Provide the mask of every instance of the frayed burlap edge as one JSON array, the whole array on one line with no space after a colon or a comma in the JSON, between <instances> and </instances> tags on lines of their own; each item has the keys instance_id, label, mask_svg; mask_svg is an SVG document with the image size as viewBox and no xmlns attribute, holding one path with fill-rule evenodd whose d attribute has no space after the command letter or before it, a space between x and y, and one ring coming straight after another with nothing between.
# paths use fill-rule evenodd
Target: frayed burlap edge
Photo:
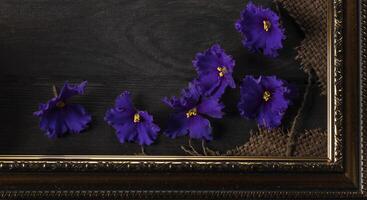
<instances>
[{"instance_id":1,"label":"frayed burlap edge","mask_svg":"<svg viewBox=\"0 0 367 200\"><path fill-rule=\"evenodd\" d=\"M307 73L313 70L317 76L322 95L326 95L327 85L327 1L323 0L275 0L275 2L280 4L284 8L288 11L288 12L305 33L305 39L302 41L300 46L296 48L297 54L296 60L298 60L301 64L301 68Z\"/></svg>"},{"instance_id":2,"label":"frayed burlap edge","mask_svg":"<svg viewBox=\"0 0 367 200\"><path fill-rule=\"evenodd\" d=\"M285 130L279 128L270 130L260 128L255 132L251 132L249 141L242 145L223 153L206 148L206 155L213 156L286 156L287 148L288 135L288 131L283 131ZM294 151L293 156L298 157L327 157L327 131L320 129L313 129L311 130L306 130L296 138ZM204 155L200 154L196 153L196 155Z\"/></svg>"}]
</instances>

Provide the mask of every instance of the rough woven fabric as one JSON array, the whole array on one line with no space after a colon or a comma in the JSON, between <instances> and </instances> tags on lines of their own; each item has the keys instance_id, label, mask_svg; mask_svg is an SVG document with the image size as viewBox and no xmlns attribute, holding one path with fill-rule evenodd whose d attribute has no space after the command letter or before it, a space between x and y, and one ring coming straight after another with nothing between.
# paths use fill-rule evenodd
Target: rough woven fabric
<instances>
[{"instance_id":1,"label":"rough woven fabric","mask_svg":"<svg viewBox=\"0 0 367 200\"><path fill-rule=\"evenodd\" d=\"M226 155L239 156L285 156L287 148L286 149L287 143L287 134L283 133L282 129L271 129L273 130L261 129L259 128L258 132L252 132L248 142L241 146L235 148L226 152Z\"/></svg>"},{"instance_id":2,"label":"rough woven fabric","mask_svg":"<svg viewBox=\"0 0 367 200\"><path fill-rule=\"evenodd\" d=\"M327 155L327 132L320 129L315 129L313 130L306 130L305 133L300 135L297 139L295 147L294 156L300 156L321 157L326 157Z\"/></svg>"},{"instance_id":3,"label":"rough woven fabric","mask_svg":"<svg viewBox=\"0 0 367 200\"><path fill-rule=\"evenodd\" d=\"M288 134L284 132L280 129L274 129L270 131L263 129L259 129L259 131L251 134L249 141L243 145L231 150L227 151L224 155L231 156L286 156L287 148L287 144ZM327 156L327 132L320 129L315 129L313 130L307 130L303 133L299 134L296 139L296 143L293 155L295 156L310 157L323 157Z\"/></svg>"},{"instance_id":4,"label":"rough woven fabric","mask_svg":"<svg viewBox=\"0 0 367 200\"><path fill-rule=\"evenodd\" d=\"M302 41L300 46L296 48L298 56L295 58L300 61L302 68L306 73L313 69L318 77L319 85L321 89L321 94L326 96L327 82L327 1L323 0L275 0L275 2L279 2L281 6L287 10L290 15L294 18L301 28L305 33L305 39Z\"/></svg>"}]
</instances>

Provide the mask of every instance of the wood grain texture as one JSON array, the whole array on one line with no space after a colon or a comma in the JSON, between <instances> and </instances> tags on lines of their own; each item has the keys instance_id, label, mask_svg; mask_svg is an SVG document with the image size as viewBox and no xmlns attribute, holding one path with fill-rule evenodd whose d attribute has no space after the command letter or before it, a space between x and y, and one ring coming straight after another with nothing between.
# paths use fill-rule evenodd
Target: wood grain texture
<instances>
[{"instance_id":1,"label":"wood grain texture","mask_svg":"<svg viewBox=\"0 0 367 200\"><path fill-rule=\"evenodd\" d=\"M306 84L307 78L294 58L296 54L294 50L304 36L292 19L281 9L282 21L286 29L287 37L284 48L277 59L269 59L257 54L252 54L242 47L239 34L235 30L233 25L245 3L241 0L79 0L1 0L0 5L0 125L0 154L132 154L140 151L137 144L119 144L113 130L103 120L104 113L113 103L115 98L121 91L128 90L132 92L137 107L152 113L157 123L164 129L170 111L160 100L165 96L178 95L180 90L196 75L191 63L196 52L205 50L214 43L219 43L236 59L235 79L238 84L245 74L261 75L276 75L298 86L302 92ZM52 95L52 83L61 86L66 79L71 82L90 81L85 96L73 98L73 102L82 103L93 116L93 122L88 130L78 135L71 135L55 140L50 140L38 129L38 119L31 114L37 110L38 103L47 101ZM227 115L221 120L212 120L214 132L214 140L207 145L211 148L223 151L244 143L248 138L250 129L256 128L256 122L241 119L236 109L239 93L238 89L228 91L224 97ZM319 95L317 84L314 82L311 94L308 99L299 129L326 128L326 98ZM179 145L188 143L186 137L173 140L161 135L156 143L147 149L148 154L161 155L183 155ZM283 123L286 128L300 103L296 102L285 118ZM268 0L258 0L262 5L275 6Z\"/></svg>"}]
</instances>

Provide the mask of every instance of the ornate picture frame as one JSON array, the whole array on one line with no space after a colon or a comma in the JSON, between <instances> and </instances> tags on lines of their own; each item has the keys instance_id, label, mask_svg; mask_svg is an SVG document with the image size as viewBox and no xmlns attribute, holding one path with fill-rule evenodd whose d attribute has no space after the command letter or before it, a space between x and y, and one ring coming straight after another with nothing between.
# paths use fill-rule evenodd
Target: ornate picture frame
<instances>
[{"instance_id":1,"label":"ornate picture frame","mask_svg":"<svg viewBox=\"0 0 367 200\"><path fill-rule=\"evenodd\" d=\"M224 199L247 198L261 199L266 198L334 198L360 198L367 197L366 188L366 169L367 165L366 154L366 104L367 83L366 54L366 27L367 5L366 1L350 0L328 0L328 84L327 93L328 121L327 125L328 145L327 157L321 158L298 157L294 158L285 157L245 156L147 156L83 155L0 155L0 198L4 199L33 198L131 198L193 198L208 199L219 198Z\"/></svg>"}]
</instances>

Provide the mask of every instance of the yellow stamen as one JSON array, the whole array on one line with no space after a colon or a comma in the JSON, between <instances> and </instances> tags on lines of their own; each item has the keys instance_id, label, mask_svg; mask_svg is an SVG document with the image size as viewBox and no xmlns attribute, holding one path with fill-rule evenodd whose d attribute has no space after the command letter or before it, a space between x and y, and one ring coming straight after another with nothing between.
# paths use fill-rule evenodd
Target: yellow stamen
<instances>
[{"instance_id":1,"label":"yellow stamen","mask_svg":"<svg viewBox=\"0 0 367 200\"><path fill-rule=\"evenodd\" d=\"M65 107L66 104L64 103L66 102L60 101L56 103L56 107L61 108Z\"/></svg>"},{"instance_id":2,"label":"yellow stamen","mask_svg":"<svg viewBox=\"0 0 367 200\"><path fill-rule=\"evenodd\" d=\"M218 73L219 77L223 77L227 72L227 68L224 66L220 66L222 67L217 67L217 71L220 73Z\"/></svg>"},{"instance_id":3,"label":"yellow stamen","mask_svg":"<svg viewBox=\"0 0 367 200\"><path fill-rule=\"evenodd\" d=\"M197 114L197 109L195 108L190 109L186 114L186 117L189 118L193 116L196 116Z\"/></svg>"},{"instance_id":4,"label":"yellow stamen","mask_svg":"<svg viewBox=\"0 0 367 200\"><path fill-rule=\"evenodd\" d=\"M263 94L263 98L265 102L269 101L271 97L271 93L269 91L265 91Z\"/></svg>"},{"instance_id":5,"label":"yellow stamen","mask_svg":"<svg viewBox=\"0 0 367 200\"><path fill-rule=\"evenodd\" d=\"M266 20L263 20L263 27L266 32L268 32L270 30L271 26L272 25L270 21Z\"/></svg>"},{"instance_id":6,"label":"yellow stamen","mask_svg":"<svg viewBox=\"0 0 367 200\"><path fill-rule=\"evenodd\" d=\"M134 124L135 123L139 123L140 121L140 115L137 113L135 113L133 119Z\"/></svg>"}]
</instances>

